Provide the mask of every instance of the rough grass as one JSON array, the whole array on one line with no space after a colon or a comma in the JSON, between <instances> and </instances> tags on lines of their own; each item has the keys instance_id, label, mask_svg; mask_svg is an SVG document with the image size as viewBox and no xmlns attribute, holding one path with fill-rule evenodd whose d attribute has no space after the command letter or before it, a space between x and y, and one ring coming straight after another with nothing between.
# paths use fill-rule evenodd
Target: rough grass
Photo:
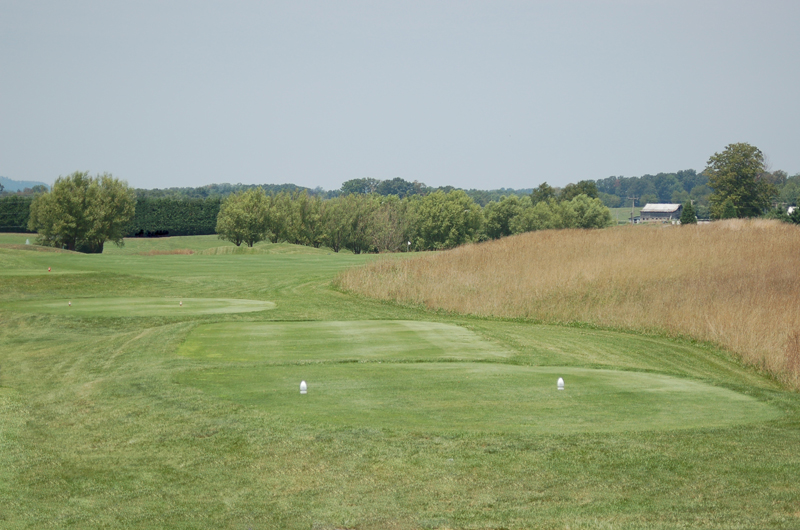
<instances>
[{"instance_id":1,"label":"rough grass","mask_svg":"<svg viewBox=\"0 0 800 530\"><path fill-rule=\"evenodd\" d=\"M466 314L520 318L549 322L581 322L610 327L662 332L716 343L741 356L744 361L767 371L795 389L800 387L800 227L772 221L731 220L704 225L678 226L671 225L622 227L600 231L571 230L535 232L407 261L387 260L342 273L337 282L342 289L376 298Z\"/></svg>"}]
</instances>

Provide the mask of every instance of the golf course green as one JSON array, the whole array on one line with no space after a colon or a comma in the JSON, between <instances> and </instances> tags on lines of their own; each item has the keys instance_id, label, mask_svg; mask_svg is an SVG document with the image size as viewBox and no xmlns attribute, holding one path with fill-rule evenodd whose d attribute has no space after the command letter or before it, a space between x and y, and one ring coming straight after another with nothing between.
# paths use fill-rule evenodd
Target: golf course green
<instances>
[{"instance_id":1,"label":"golf course green","mask_svg":"<svg viewBox=\"0 0 800 530\"><path fill-rule=\"evenodd\" d=\"M462 316L381 302L339 291L332 285L337 273L376 259L402 259L263 245L259 252L216 251L214 236L141 240L97 256L4 247L0 236L0 528L287 528L296 529L615 528L797 528L800 524L800 397L713 345L654 334ZM159 254L147 251L150 243L164 251L194 249L194 253Z\"/></svg>"}]
</instances>

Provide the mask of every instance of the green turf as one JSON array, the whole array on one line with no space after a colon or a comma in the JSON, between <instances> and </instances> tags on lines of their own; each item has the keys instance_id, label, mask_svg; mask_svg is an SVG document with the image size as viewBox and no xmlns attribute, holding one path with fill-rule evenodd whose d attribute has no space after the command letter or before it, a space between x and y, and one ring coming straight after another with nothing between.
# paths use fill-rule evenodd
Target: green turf
<instances>
[{"instance_id":1,"label":"green turf","mask_svg":"<svg viewBox=\"0 0 800 530\"><path fill-rule=\"evenodd\" d=\"M0 233L0 245L24 245L27 241L31 244L35 244L36 234L12 233Z\"/></svg>"},{"instance_id":2,"label":"green turf","mask_svg":"<svg viewBox=\"0 0 800 530\"><path fill-rule=\"evenodd\" d=\"M352 364L312 364L297 366L255 366L207 369L182 375L178 380L225 399L261 408L271 415L288 420L297 419L310 425L389 429L431 434L462 431L493 433L545 434L707 428L770 420L781 415L777 410L754 399L732 391L698 382L655 374L560 367L537 368L484 363L410 363L373 362ZM300 396L298 388L302 379L308 383L309 393ZM559 377L565 378L567 387L560 392L555 385Z\"/></svg>"},{"instance_id":3,"label":"green turf","mask_svg":"<svg viewBox=\"0 0 800 530\"><path fill-rule=\"evenodd\" d=\"M171 249L190 248L194 255L147 255L163 241L141 241L116 254L88 255L0 248L0 528L296 528L300 529L609 528L797 528L800 524L800 398L711 345L617 331L462 317L371 301L333 290L331 281L339 271L376 258L278 245L265 252L201 254L226 243L210 238L172 238ZM67 300L116 298L233 299L275 303L272 310L243 313L171 312L124 318L99 305L79 315L62 307ZM573 423L550 415L558 407L548 409L548 400L565 400ZM21 304L59 304L56 312L18 310ZM526 425L524 396L539 408ZM309 395L299 396L299 379L309 381ZM559 374L568 385L561 394L554 387Z\"/></svg>"},{"instance_id":4,"label":"green turf","mask_svg":"<svg viewBox=\"0 0 800 530\"><path fill-rule=\"evenodd\" d=\"M108 298L78 298L67 300L38 300L10 303L6 306L9 310L31 313L45 313L62 315L118 317L123 316L164 316L180 314L206 315L211 314L252 312L273 309L276 304L266 301L235 299L203 298L149 298L145 297L135 298L110 297Z\"/></svg>"},{"instance_id":5,"label":"green turf","mask_svg":"<svg viewBox=\"0 0 800 530\"><path fill-rule=\"evenodd\" d=\"M630 205L627 207L610 208L611 213L612 217L616 222L618 224L630 223L631 215L631 210ZM638 206L633 209L633 213L634 217L639 216L641 210L643 206Z\"/></svg>"},{"instance_id":6,"label":"green turf","mask_svg":"<svg viewBox=\"0 0 800 530\"><path fill-rule=\"evenodd\" d=\"M193 331L178 351L179 355L202 359L248 361L259 361L270 363L314 361L336 361L353 360L357 361L394 360L467 360L497 359L514 356L513 352L497 344L490 343L474 333L455 325L432 322L408 321L351 321L337 322L315 321L311 322L230 323L204 325Z\"/></svg>"}]
</instances>

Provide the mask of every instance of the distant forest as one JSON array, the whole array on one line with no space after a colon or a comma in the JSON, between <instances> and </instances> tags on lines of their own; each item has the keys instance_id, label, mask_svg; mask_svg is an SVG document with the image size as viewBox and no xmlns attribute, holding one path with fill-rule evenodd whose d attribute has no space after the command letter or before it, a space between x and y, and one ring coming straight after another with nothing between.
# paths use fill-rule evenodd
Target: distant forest
<instances>
[{"instance_id":1,"label":"distant forest","mask_svg":"<svg viewBox=\"0 0 800 530\"><path fill-rule=\"evenodd\" d=\"M414 196L426 196L439 191L446 193L459 189L452 186L432 187L417 181L410 182L400 178L385 180L363 178L349 180L343 183L340 189L327 191L319 187L312 189L290 184L214 184L198 187L177 187L161 189L136 189L137 201L137 215L131 233L148 232L155 224L174 235L215 233L216 214L223 199L233 193L261 187L269 195L306 193L310 197L323 200L354 194L373 194L377 196L396 196L401 199ZM629 207L634 199L636 207L650 203L684 203L693 201L697 215L700 219L709 217L709 198L712 192L705 175L690 169L669 173L631 177L613 176L598 180L585 180L559 188L550 186L545 182L535 188L480 190L475 189L461 190L475 203L483 208L491 204L498 205L504 197L530 197L532 204L551 198L570 200L580 193L600 200L608 208ZM0 232L15 231L27 231L28 213L31 201L36 194L47 191L47 187L39 183L16 181L4 178L0 184ZM800 173L790 177L786 172L778 170L760 175L775 186L777 193L773 198L773 205L781 209L800 204ZM2 183L14 183L13 187L5 188ZM32 184L20 190L18 184Z\"/></svg>"},{"instance_id":2,"label":"distant forest","mask_svg":"<svg viewBox=\"0 0 800 530\"><path fill-rule=\"evenodd\" d=\"M612 176L604 179L579 181L577 186L590 195L600 199L609 208L630 206L633 199L636 206L643 206L648 203L685 203L692 200L698 212L698 217L708 218L708 201L712 191L708 185L708 178L703 174L689 169L670 173L647 174L640 177ZM395 195L402 198L414 195L426 195L438 191L447 192L459 189L452 186L431 187L417 181L410 182L400 178L385 180L362 178L345 181L340 189L327 191L321 188L310 189L292 184L275 185L217 184L194 188L189 187L145 190L136 189L139 198L161 198L165 197L192 199L223 198L232 193L260 187L268 194L306 192L311 196L327 199L354 193L375 194L382 196ZM784 171L778 170L761 176L774 184L779 194L774 198L776 206L796 206L800 197L800 173L791 177ZM483 207L492 202L498 202L505 196L526 196L534 193L534 188L502 188L492 190L462 189L474 202ZM556 197L577 184L571 184L563 188L549 187L545 181L536 190L550 189Z\"/></svg>"},{"instance_id":3,"label":"distant forest","mask_svg":"<svg viewBox=\"0 0 800 530\"><path fill-rule=\"evenodd\" d=\"M395 195L401 198L414 195L427 195L436 191L448 192L458 189L452 186L432 187L416 181L410 182L400 178L385 180L365 178L348 180L337 190L325 190L319 187L313 189L290 184L215 184L199 187L178 187L159 189L136 189L137 198L175 198L194 199L223 198L233 193L261 187L269 195L281 193L307 192L310 196L328 199L353 193L374 194L384 196ZM463 191L482 207L493 201L498 201L508 195L524 196L533 192L532 188L517 189L502 188L488 191L472 189Z\"/></svg>"}]
</instances>

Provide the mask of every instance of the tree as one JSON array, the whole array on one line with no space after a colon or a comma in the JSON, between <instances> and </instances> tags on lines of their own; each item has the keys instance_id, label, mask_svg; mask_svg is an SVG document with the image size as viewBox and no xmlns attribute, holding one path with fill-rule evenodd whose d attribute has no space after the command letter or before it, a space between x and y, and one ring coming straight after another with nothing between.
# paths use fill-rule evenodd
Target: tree
<instances>
[{"instance_id":1,"label":"tree","mask_svg":"<svg viewBox=\"0 0 800 530\"><path fill-rule=\"evenodd\" d=\"M467 242L473 242L482 226L483 215L480 207L462 190L455 190L447 193L437 191L421 198L413 197L410 206L414 237L413 241L415 249L428 250L438 250L452 248Z\"/></svg>"},{"instance_id":2,"label":"tree","mask_svg":"<svg viewBox=\"0 0 800 530\"><path fill-rule=\"evenodd\" d=\"M406 210L408 205L408 201L402 201L398 197L391 195L386 197L381 197L380 204L373 212L369 224L369 232L372 246L379 252L405 249L408 231Z\"/></svg>"},{"instance_id":3,"label":"tree","mask_svg":"<svg viewBox=\"0 0 800 530\"><path fill-rule=\"evenodd\" d=\"M599 193L596 184L592 181L585 180L579 182L576 184L568 184L564 188L559 196L559 200L564 201L569 201L580 195L586 195L590 198L599 198Z\"/></svg>"},{"instance_id":4,"label":"tree","mask_svg":"<svg viewBox=\"0 0 800 530\"><path fill-rule=\"evenodd\" d=\"M348 194L325 202L322 214L322 222L324 230L324 244L336 252L344 248L351 250L354 254L358 254L369 250L374 235L371 231L371 221L375 211L379 205L377 199L374 195L355 194Z\"/></svg>"},{"instance_id":5,"label":"tree","mask_svg":"<svg viewBox=\"0 0 800 530\"><path fill-rule=\"evenodd\" d=\"M341 190L342 195L355 194L369 194L374 192L380 183L379 180L372 178L363 178L359 179L352 179L342 183Z\"/></svg>"},{"instance_id":6,"label":"tree","mask_svg":"<svg viewBox=\"0 0 800 530\"><path fill-rule=\"evenodd\" d=\"M555 189L550 186L545 182L544 182L533 190L530 197L533 205L534 205L540 202L545 202L556 197Z\"/></svg>"},{"instance_id":7,"label":"tree","mask_svg":"<svg viewBox=\"0 0 800 530\"><path fill-rule=\"evenodd\" d=\"M600 199L581 194L577 196L570 201L572 208L576 215L575 226L579 228L604 228L610 226L613 221L609 208L604 205Z\"/></svg>"},{"instance_id":8,"label":"tree","mask_svg":"<svg viewBox=\"0 0 800 530\"><path fill-rule=\"evenodd\" d=\"M522 202L522 210L520 214L513 218L510 222L510 228L514 234L517 234L531 231L549 229L554 228L555 223L553 209L557 203L556 199L552 198L547 201L543 201L533 204L525 197Z\"/></svg>"},{"instance_id":9,"label":"tree","mask_svg":"<svg viewBox=\"0 0 800 530\"><path fill-rule=\"evenodd\" d=\"M216 231L219 238L233 242L237 247L244 243L250 247L267 237L267 218L269 207L269 202L263 188L255 188L242 192L238 192L231 195L222 203L217 219Z\"/></svg>"},{"instance_id":10,"label":"tree","mask_svg":"<svg viewBox=\"0 0 800 530\"><path fill-rule=\"evenodd\" d=\"M39 194L34 200L31 207L28 229L38 233L38 242L43 245L59 247L86 252L98 253L102 252L105 241L111 241L119 246L123 245L123 238L135 212L135 194L126 182L118 180L109 174L98 175L93 178L86 172L76 172L66 177L58 177L50 192Z\"/></svg>"},{"instance_id":11,"label":"tree","mask_svg":"<svg viewBox=\"0 0 800 530\"><path fill-rule=\"evenodd\" d=\"M679 220L682 225L693 224L697 224L697 218L691 201L689 201L684 204L682 212Z\"/></svg>"},{"instance_id":12,"label":"tree","mask_svg":"<svg viewBox=\"0 0 800 530\"><path fill-rule=\"evenodd\" d=\"M499 202L492 201L483 209L484 219L484 228L487 236L492 239L496 239L513 234L510 224L511 220L521 212L522 208L520 198L514 195L510 195L502 198Z\"/></svg>"},{"instance_id":13,"label":"tree","mask_svg":"<svg viewBox=\"0 0 800 530\"><path fill-rule=\"evenodd\" d=\"M728 198L723 203L720 208L719 212L716 218L721 219L728 219L737 217L737 210L732 199Z\"/></svg>"},{"instance_id":14,"label":"tree","mask_svg":"<svg viewBox=\"0 0 800 530\"><path fill-rule=\"evenodd\" d=\"M401 199L416 192L414 183L406 181L403 179L398 177L391 180L385 180L380 182L376 187L375 192L379 195L385 196L390 195L396 195Z\"/></svg>"},{"instance_id":15,"label":"tree","mask_svg":"<svg viewBox=\"0 0 800 530\"><path fill-rule=\"evenodd\" d=\"M716 218L724 218L726 200L731 202L738 217L757 217L770 206L770 197L776 193L774 186L764 177L764 156L759 149L746 143L728 144L723 153L716 153L709 158L705 172L710 180L708 184L714 191L710 198L712 216Z\"/></svg>"}]
</instances>

